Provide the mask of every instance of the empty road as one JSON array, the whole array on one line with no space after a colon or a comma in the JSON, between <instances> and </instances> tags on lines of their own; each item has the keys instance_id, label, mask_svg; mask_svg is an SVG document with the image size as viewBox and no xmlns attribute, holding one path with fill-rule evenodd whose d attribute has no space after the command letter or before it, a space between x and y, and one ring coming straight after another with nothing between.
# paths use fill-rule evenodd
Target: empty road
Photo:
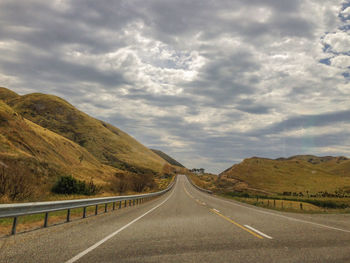
<instances>
[{"instance_id":1,"label":"empty road","mask_svg":"<svg viewBox=\"0 0 350 263\"><path fill-rule=\"evenodd\" d=\"M0 262L147 262L310 262L350 262L350 215L310 215L276 212L209 195L199 191L190 184L185 176L178 176L176 184L172 191L159 198L135 207L126 208L98 216L0 239Z\"/></svg>"}]
</instances>

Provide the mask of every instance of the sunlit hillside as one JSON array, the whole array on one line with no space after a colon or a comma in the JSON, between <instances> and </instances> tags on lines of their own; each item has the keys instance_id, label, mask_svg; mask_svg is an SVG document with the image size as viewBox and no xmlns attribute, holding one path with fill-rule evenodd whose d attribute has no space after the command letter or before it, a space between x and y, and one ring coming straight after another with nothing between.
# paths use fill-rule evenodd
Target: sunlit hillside
<instances>
[{"instance_id":1,"label":"sunlit hillside","mask_svg":"<svg viewBox=\"0 0 350 263\"><path fill-rule=\"evenodd\" d=\"M20 96L6 89L2 88L0 91L0 98L10 105L13 109L27 119L45 128L63 136L85 148L101 162L120 169L138 172L149 171L156 173L161 172L162 168L166 161L138 142L133 138L119 129L111 125L93 118L77 109L66 101L60 98L55 96L36 93Z\"/></svg>"},{"instance_id":2,"label":"sunlit hillside","mask_svg":"<svg viewBox=\"0 0 350 263\"><path fill-rule=\"evenodd\" d=\"M247 159L240 163L233 166L219 175L221 181L232 180L237 183L245 184L245 189L256 189L265 191L271 193L296 192L304 192L315 193L322 191L333 192L339 190L349 190L350 180L350 160L344 157L327 157L305 156L296 156L288 158L280 158L276 160L255 157Z\"/></svg>"}]
</instances>

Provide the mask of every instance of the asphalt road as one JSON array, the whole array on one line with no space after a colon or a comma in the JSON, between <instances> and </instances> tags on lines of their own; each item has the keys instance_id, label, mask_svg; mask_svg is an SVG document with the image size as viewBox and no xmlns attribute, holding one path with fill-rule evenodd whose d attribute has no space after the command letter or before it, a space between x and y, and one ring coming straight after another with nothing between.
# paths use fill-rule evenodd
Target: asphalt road
<instances>
[{"instance_id":1,"label":"asphalt road","mask_svg":"<svg viewBox=\"0 0 350 263\"><path fill-rule=\"evenodd\" d=\"M308 215L277 212L243 204L203 193L194 188L187 180L185 176L179 176L174 189L160 198L134 207L126 208L102 215L6 238L0 239L0 262L161 262L350 262L350 215Z\"/></svg>"}]
</instances>

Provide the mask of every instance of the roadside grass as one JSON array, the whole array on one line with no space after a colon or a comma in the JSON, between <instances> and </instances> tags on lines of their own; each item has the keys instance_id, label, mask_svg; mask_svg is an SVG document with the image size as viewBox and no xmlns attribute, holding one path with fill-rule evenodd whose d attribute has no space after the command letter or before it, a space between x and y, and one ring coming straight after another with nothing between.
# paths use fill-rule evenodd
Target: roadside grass
<instances>
[{"instance_id":1,"label":"roadside grass","mask_svg":"<svg viewBox=\"0 0 350 263\"><path fill-rule=\"evenodd\" d=\"M297 200L279 199L266 197L262 198L250 197L244 197L234 196L227 194L222 194L221 196L245 203L260 207L271 209L279 211L301 213L350 213L350 208L344 205L342 209L340 204L337 208L332 208L320 206L310 203L311 202L317 203L321 204L323 202L327 202L333 204L334 200L317 200L311 199L306 202L303 200ZM346 203L350 201L350 200L342 200ZM335 201L341 202L341 200L337 200Z\"/></svg>"},{"instance_id":2,"label":"roadside grass","mask_svg":"<svg viewBox=\"0 0 350 263\"><path fill-rule=\"evenodd\" d=\"M41 214L36 214L18 217L17 229L17 233L30 231L35 229L42 228L44 223L45 213L39 213ZM67 216L67 210L49 212L48 225L49 226L65 223ZM10 234L13 222L13 218L0 218L0 236L5 236ZM70 216L70 221L81 219L83 216L83 208L77 208L75 209L71 209ZM86 217L95 215L95 206L89 206L86 210ZM105 211L105 205L98 205L98 214L103 214ZM113 203L108 203L107 209L109 213L113 208ZM115 206L115 211L119 209L119 202L117 202ZM124 208L125 203L122 202L121 208ZM129 207L129 201L127 201L127 207Z\"/></svg>"}]
</instances>

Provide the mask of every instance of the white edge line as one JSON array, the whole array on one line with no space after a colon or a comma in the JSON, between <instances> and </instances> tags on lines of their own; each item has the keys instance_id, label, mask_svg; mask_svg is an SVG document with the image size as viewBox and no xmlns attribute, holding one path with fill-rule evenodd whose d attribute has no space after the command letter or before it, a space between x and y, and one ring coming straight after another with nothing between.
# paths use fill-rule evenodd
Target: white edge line
<instances>
[{"instance_id":1,"label":"white edge line","mask_svg":"<svg viewBox=\"0 0 350 263\"><path fill-rule=\"evenodd\" d=\"M269 239L274 239L272 237L267 235L256 229L248 225L244 225L245 227L261 235L262 236L263 236Z\"/></svg>"},{"instance_id":2,"label":"white edge line","mask_svg":"<svg viewBox=\"0 0 350 263\"><path fill-rule=\"evenodd\" d=\"M134 223L153 211L162 205L173 195L174 191L173 191L171 195L166 198L163 202L159 204L140 216L130 222L114 232L104 238L96 243L85 250L81 252L69 260L64 263L71 263L75 262L99 246L113 237Z\"/></svg>"},{"instance_id":3,"label":"white edge line","mask_svg":"<svg viewBox=\"0 0 350 263\"><path fill-rule=\"evenodd\" d=\"M316 226L323 228L339 231L347 233L350 233L350 230L334 227L318 223L307 221L308 220L299 219L283 215L276 213L265 211L255 208L239 204L234 201L230 201L226 200L213 196L208 196L214 199L223 201L223 202L231 204L237 206L245 208L251 210L261 213L278 217L290 220L292 221L304 223ZM198 193L205 195L204 194L198 190Z\"/></svg>"}]
</instances>

